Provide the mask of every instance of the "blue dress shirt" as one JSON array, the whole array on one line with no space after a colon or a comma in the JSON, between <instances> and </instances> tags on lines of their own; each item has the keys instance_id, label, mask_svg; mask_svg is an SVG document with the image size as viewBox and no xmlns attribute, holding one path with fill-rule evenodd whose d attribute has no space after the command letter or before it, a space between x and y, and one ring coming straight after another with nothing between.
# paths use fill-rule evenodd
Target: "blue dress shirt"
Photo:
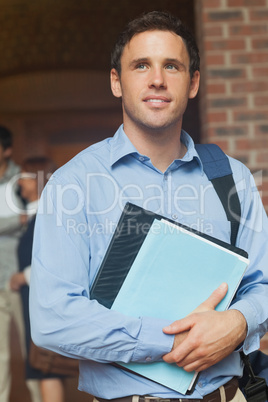
<instances>
[{"instance_id":1,"label":"blue dress shirt","mask_svg":"<svg viewBox=\"0 0 268 402\"><path fill-rule=\"evenodd\" d=\"M162 328L171 322L148 317L132 318L107 309L89 298L89 291L124 206L128 201L228 242L230 238L230 226L218 196L203 171L202 164L195 150L193 142L189 135L182 130L181 139L188 151L182 159L174 160L164 173L155 168L147 156L139 154L124 132L122 125L115 135L84 150L56 172L48 183L42 196L36 221L30 291L30 309L33 340L36 344L69 356L81 359L80 368L79 389L101 398L116 398L136 394L140 395L147 394L164 398L183 398L184 396L163 386L113 366L110 362L146 362L161 361L162 356L171 350L174 337L163 333ZM242 216L236 245L249 253L250 263L231 307L242 312L248 323L248 333L243 345L245 354L259 348L261 337L266 333L268 326L268 229L267 218L252 176L249 171L242 163L230 158L231 165L241 204ZM242 368L238 351L235 351L221 362L202 372L191 398L198 398L213 391L232 377L241 375Z\"/></svg>"}]
</instances>

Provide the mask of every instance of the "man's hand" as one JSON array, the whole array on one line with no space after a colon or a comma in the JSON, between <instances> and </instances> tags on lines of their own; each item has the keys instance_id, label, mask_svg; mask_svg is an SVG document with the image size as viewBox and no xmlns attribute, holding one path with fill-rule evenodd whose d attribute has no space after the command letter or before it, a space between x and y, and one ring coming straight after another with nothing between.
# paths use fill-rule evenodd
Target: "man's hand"
<instances>
[{"instance_id":1,"label":"man's hand","mask_svg":"<svg viewBox=\"0 0 268 402\"><path fill-rule=\"evenodd\" d=\"M167 334L175 334L174 344L171 352L163 356L163 360L169 363L174 363L188 371L202 371L215 364L230 354L246 337L247 327L246 321L243 315L237 310L229 310L222 312L215 311L216 307L226 294L228 289L227 284L222 284L219 288L215 290L209 298L194 310L194 312L183 319L176 321L162 330Z\"/></svg>"}]
</instances>

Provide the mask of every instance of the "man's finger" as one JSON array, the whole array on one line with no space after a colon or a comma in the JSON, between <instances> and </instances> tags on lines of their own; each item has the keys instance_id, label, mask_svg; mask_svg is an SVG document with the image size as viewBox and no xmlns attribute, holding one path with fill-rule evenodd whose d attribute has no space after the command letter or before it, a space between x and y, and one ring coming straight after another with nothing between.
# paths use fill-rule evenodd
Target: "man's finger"
<instances>
[{"instance_id":1,"label":"man's finger","mask_svg":"<svg viewBox=\"0 0 268 402\"><path fill-rule=\"evenodd\" d=\"M209 310L212 309L214 310L224 297L225 297L228 290L228 286L227 283L222 283L199 307L193 312L198 312L200 307L205 308L205 310Z\"/></svg>"},{"instance_id":2,"label":"man's finger","mask_svg":"<svg viewBox=\"0 0 268 402\"><path fill-rule=\"evenodd\" d=\"M189 316L188 316L184 318L176 321L174 322L168 326L163 328L163 332L167 334L173 335L174 334L178 334L183 332L188 331L191 329L193 322L191 317Z\"/></svg>"},{"instance_id":3,"label":"man's finger","mask_svg":"<svg viewBox=\"0 0 268 402\"><path fill-rule=\"evenodd\" d=\"M206 300L195 309L192 313L199 313L210 310L214 310L216 307L225 296L227 292L228 288L228 287L227 283L222 283ZM175 334L184 331L190 330L191 328L191 321L187 320L187 316L185 318L174 322L170 325L167 327L163 328L163 332L167 333L168 334Z\"/></svg>"}]
</instances>

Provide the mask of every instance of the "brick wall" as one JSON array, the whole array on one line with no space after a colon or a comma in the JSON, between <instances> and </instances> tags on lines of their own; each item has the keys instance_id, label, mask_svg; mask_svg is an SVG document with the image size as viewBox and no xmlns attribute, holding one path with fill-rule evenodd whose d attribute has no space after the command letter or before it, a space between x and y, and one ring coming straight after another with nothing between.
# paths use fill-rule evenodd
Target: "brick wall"
<instances>
[{"instance_id":1,"label":"brick wall","mask_svg":"<svg viewBox=\"0 0 268 402\"><path fill-rule=\"evenodd\" d=\"M203 142L214 142L218 144L230 155L235 157L243 162L255 173L261 178L259 185L264 205L268 211L268 50L268 0L196 0L197 36L200 48L202 63L201 67L202 81L200 92L200 108ZM268 334L262 341L262 349L268 352Z\"/></svg>"},{"instance_id":2,"label":"brick wall","mask_svg":"<svg viewBox=\"0 0 268 402\"><path fill-rule=\"evenodd\" d=\"M198 38L201 50L202 62L201 112L202 126L202 140L208 142L215 142L222 146L227 153L241 160L254 172L262 171L262 199L268 211L268 107L268 0L196 0L196 11L198 30Z\"/></svg>"}]
</instances>

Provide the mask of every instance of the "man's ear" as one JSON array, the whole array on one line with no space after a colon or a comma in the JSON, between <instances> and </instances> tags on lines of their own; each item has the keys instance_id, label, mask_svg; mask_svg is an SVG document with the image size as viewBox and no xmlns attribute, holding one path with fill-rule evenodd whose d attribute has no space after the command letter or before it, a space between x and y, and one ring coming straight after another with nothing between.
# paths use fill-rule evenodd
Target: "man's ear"
<instances>
[{"instance_id":1,"label":"man's ear","mask_svg":"<svg viewBox=\"0 0 268 402\"><path fill-rule=\"evenodd\" d=\"M119 75L116 69L113 68L111 71L110 75L111 87L112 92L114 96L119 98L120 97L122 96L121 84Z\"/></svg>"},{"instance_id":2,"label":"man's ear","mask_svg":"<svg viewBox=\"0 0 268 402\"><path fill-rule=\"evenodd\" d=\"M197 94L199 87L200 79L200 75L199 71L195 71L191 79L189 94L189 99L193 99Z\"/></svg>"}]
</instances>

